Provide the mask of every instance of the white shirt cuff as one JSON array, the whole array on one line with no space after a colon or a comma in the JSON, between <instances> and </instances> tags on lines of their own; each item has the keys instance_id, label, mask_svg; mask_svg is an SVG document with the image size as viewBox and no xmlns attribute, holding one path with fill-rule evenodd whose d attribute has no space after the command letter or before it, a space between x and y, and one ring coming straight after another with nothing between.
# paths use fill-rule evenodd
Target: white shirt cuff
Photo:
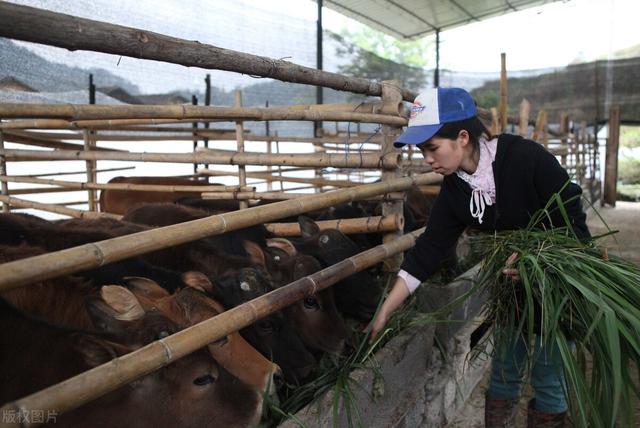
<instances>
[{"instance_id":1,"label":"white shirt cuff","mask_svg":"<svg viewBox=\"0 0 640 428\"><path fill-rule=\"evenodd\" d=\"M421 281L410 274L404 270L400 270L397 275L399 277L403 279L411 295L414 292L421 283Z\"/></svg>"}]
</instances>

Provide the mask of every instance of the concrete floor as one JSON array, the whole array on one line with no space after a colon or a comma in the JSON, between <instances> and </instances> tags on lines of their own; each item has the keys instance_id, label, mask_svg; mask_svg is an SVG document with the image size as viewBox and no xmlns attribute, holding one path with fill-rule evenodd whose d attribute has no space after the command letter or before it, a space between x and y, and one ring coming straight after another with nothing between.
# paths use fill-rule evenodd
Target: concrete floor
<instances>
[{"instance_id":1,"label":"concrete floor","mask_svg":"<svg viewBox=\"0 0 640 428\"><path fill-rule=\"evenodd\" d=\"M630 202L617 202L616 207L596 207L597 213L592 209L588 210L587 222L591 232L594 236L606 233L610 229L620 232L601 241L609 250L611 254L615 254L640 265L640 203ZM464 428L479 428L484 427L484 395L488 382L488 370L465 405L447 427ZM526 427L526 410L528 399L532 394L528 387L520 404L517 427ZM640 403L638 403L636 415L640 424Z\"/></svg>"}]
</instances>

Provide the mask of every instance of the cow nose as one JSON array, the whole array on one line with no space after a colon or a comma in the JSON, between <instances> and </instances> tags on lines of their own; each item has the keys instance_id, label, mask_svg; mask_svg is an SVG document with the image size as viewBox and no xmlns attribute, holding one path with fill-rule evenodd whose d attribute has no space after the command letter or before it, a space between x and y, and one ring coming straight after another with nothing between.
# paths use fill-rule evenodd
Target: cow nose
<instances>
[{"instance_id":1,"label":"cow nose","mask_svg":"<svg viewBox=\"0 0 640 428\"><path fill-rule=\"evenodd\" d=\"M279 389L285 385L285 381L284 376L281 369L279 367L273 374L273 381L276 388L277 389Z\"/></svg>"}]
</instances>

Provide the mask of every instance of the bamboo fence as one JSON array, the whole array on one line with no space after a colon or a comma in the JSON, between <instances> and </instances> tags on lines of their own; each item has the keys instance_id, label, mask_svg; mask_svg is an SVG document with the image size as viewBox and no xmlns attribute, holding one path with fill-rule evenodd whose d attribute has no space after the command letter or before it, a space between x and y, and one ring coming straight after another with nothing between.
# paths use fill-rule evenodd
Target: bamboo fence
<instances>
[{"instance_id":1,"label":"bamboo fence","mask_svg":"<svg viewBox=\"0 0 640 428\"><path fill-rule=\"evenodd\" d=\"M361 218L344 219L317 221L316 222L320 230L329 229L336 229L345 234L374 233L403 230L404 224L404 218L400 215L393 215L391 216L377 216ZM267 223L265 226L267 230L277 236L285 237L292 236L300 236L301 232L300 227L298 223Z\"/></svg>"},{"instance_id":2,"label":"bamboo fence","mask_svg":"<svg viewBox=\"0 0 640 428\"><path fill-rule=\"evenodd\" d=\"M312 194L295 199L236 211L111 239L0 265L0 291L10 289L41 280L96 267L133 256L180 244L209 236L268 222L339 204L405 190L415 185L427 184L432 177L419 175L412 177L405 177L317 194Z\"/></svg>"},{"instance_id":3,"label":"bamboo fence","mask_svg":"<svg viewBox=\"0 0 640 428\"><path fill-rule=\"evenodd\" d=\"M364 270L393 255L409 249L424 229L420 229L394 240L353 256L318 272L295 281L289 284L172 335L154 342L142 348L33 394L3 405L1 409L5 413L18 410L27 411L38 409L54 410L59 414L67 412L120 387L142 376L169 364L184 356L252 323L305 297L316 293L357 272ZM0 427L11 426L3 420Z\"/></svg>"}]
</instances>

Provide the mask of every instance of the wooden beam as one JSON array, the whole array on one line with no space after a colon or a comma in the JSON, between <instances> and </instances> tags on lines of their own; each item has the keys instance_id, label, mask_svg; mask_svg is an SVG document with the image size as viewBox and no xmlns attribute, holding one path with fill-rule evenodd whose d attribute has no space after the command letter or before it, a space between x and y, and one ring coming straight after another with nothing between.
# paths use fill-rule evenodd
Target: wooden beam
<instances>
[{"instance_id":1,"label":"wooden beam","mask_svg":"<svg viewBox=\"0 0 640 428\"><path fill-rule=\"evenodd\" d=\"M601 205L608 204L615 207L617 196L618 162L618 157L620 130L620 106L616 104L610 107L608 130L608 137L606 145L604 181L604 190Z\"/></svg>"},{"instance_id":2,"label":"wooden beam","mask_svg":"<svg viewBox=\"0 0 640 428\"><path fill-rule=\"evenodd\" d=\"M83 152L64 150L53 151L4 149L0 151L8 161L28 161L40 159L53 160L109 160L151 162L163 162L236 165L278 165L316 167L380 168L395 168L401 161L400 154L392 153L381 157L377 154L327 154L323 153L270 155L250 152L241 153L218 150L204 150L193 153L176 153L172 154L162 153L136 153L109 151L101 151Z\"/></svg>"},{"instance_id":3,"label":"wooden beam","mask_svg":"<svg viewBox=\"0 0 640 428\"><path fill-rule=\"evenodd\" d=\"M249 75L277 79L282 81L326 87L338 90L375 96L382 95L381 83L362 78L350 77L298 65L286 61L234 51L194 41L190 41L135 28L112 24L10 3L0 2L0 36L8 38L59 47L71 50L83 50L101 52L128 57L160 61L191 67L232 71ZM417 94L403 88L402 93L405 100L412 102Z\"/></svg>"}]
</instances>

